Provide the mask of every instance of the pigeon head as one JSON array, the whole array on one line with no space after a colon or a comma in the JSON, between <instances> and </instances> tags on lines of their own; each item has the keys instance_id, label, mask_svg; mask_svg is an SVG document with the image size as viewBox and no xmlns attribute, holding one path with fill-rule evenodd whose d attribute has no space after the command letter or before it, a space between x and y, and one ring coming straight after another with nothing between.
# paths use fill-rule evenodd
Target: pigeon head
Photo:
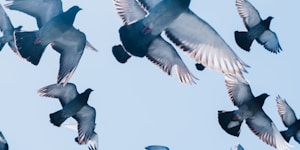
<instances>
[{"instance_id":1,"label":"pigeon head","mask_svg":"<svg viewBox=\"0 0 300 150\"><path fill-rule=\"evenodd\" d=\"M85 90L84 93L89 94L94 90L89 88Z\"/></svg>"},{"instance_id":2,"label":"pigeon head","mask_svg":"<svg viewBox=\"0 0 300 150\"><path fill-rule=\"evenodd\" d=\"M262 107L265 101L265 100L269 95L265 93L264 93L260 95L255 99L257 99L258 105Z\"/></svg>"},{"instance_id":3,"label":"pigeon head","mask_svg":"<svg viewBox=\"0 0 300 150\"><path fill-rule=\"evenodd\" d=\"M20 31L23 26L21 25L15 28L14 27L14 31Z\"/></svg>"},{"instance_id":4,"label":"pigeon head","mask_svg":"<svg viewBox=\"0 0 300 150\"><path fill-rule=\"evenodd\" d=\"M273 18L272 16L269 16L267 19L263 20L263 25L268 29L269 29L270 23Z\"/></svg>"},{"instance_id":5,"label":"pigeon head","mask_svg":"<svg viewBox=\"0 0 300 150\"><path fill-rule=\"evenodd\" d=\"M63 17L63 18L67 23L72 25L75 19L76 14L81 10L83 10L78 6L74 6L70 8L66 11L62 17Z\"/></svg>"}]
</instances>

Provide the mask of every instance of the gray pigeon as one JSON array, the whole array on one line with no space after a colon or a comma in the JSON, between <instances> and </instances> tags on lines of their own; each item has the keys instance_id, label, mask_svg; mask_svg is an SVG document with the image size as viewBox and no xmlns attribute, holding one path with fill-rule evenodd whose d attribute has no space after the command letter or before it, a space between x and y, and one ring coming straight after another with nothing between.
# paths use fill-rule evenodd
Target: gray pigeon
<instances>
[{"instance_id":1,"label":"gray pigeon","mask_svg":"<svg viewBox=\"0 0 300 150\"><path fill-rule=\"evenodd\" d=\"M177 73L179 78L181 82L190 84L195 83L194 79L196 79L188 69L177 52L171 44L166 41L158 34L155 39L150 44L147 51L146 56L150 61L157 65L165 72L169 75L171 75L173 68L177 66ZM126 25L130 24L145 17L146 13L135 0L115 0L113 1L117 11L124 23ZM113 53L116 59L121 63L125 63L131 56L127 53L122 45L117 45L113 47Z\"/></svg>"},{"instance_id":2,"label":"gray pigeon","mask_svg":"<svg viewBox=\"0 0 300 150\"><path fill-rule=\"evenodd\" d=\"M243 31L235 31L235 39L237 44L243 49L250 52L250 48L254 40L255 40L262 45L264 45L265 49L266 49L273 53L278 53L282 50L277 37L276 33L270 30L270 23L273 18L274 17L269 16L266 20L262 20L258 11L257 10L249 1L245 0L236 0L236 4L239 15L243 18L243 21L248 31L247 32Z\"/></svg>"},{"instance_id":3,"label":"gray pigeon","mask_svg":"<svg viewBox=\"0 0 300 150\"><path fill-rule=\"evenodd\" d=\"M77 92L76 85L72 83L68 83L64 86L55 84L49 85L38 90L38 93L42 96L50 97L54 98L58 98L63 108L63 109L56 112L50 114L50 122L54 124L56 126L60 126L67 118L72 117L78 122L78 135L77 142L80 144L87 144L88 142L92 137L93 136L95 127L96 111L94 108L87 104L87 101L91 92L94 90L90 89L86 89L83 93L80 94Z\"/></svg>"},{"instance_id":4,"label":"gray pigeon","mask_svg":"<svg viewBox=\"0 0 300 150\"><path fill-rule=\"evenodd\" d=\"M205 66L206 67L226 73L235 74L241 74L247 70L244 68L249 66L242 61L226 42L222 38L215 30L215 29L189 9L184 12L176 19L165 29L167 37L175 44L184 51L188 53L191 58L197 62L196 66L199 70L203 70ZM149 11L155 7L161 0L137 0L141 3L142 7Z\"/></svg>"},{"instance_id":5,"label":"gray pigeon","mask_svg":"<svg viewBox=\"0 0 300 150\"><path fill-rule=\"evenodd\" d=\"M0 29L2 33L3 31L3 35L4 36L0 37L0 52L6 43L7 43L14 52L17 52L17 48L15 47L14 40L14 34L13 36L14 31L20 31L22 27L23 26L19 26L15 28L14 27L12 24L10 19L6 13L1 5L0 6Z\"/></svg>"},{"instance_id":6,"label":"gray pigeon","mask_svg":"<svg viewBox=\"0 0 300 150\"><path fill-rule=\"evenodd\" d=\"M145 147L146 150L169 150L169 148L165 146L156 145L153 145Z\"/></svg>"},{"instance_id":7,"label":"gray pigeon","mask_svg":"<svg viewBox=\"0 0 300 150\"><path fill-rule=\"evenodd\" d=\"M0 150L8 150L9 149L8 144L4 136L0 130Z\"/></svg>"},{"instance_id":8,"label":"gray pigeon","mask_svg":"<svg viewBox=\"0 0 300 150\"><path fill-rule=\"evenodd\" d=\"M120 38L126 51L132 55L140 57L144 57L147 53L149 46L154 39L175 19L183 12L188 9L189 3L190 5L190 0L165 0L157 4L154 8L150 10L148 15L141 19L131 23L123 25L119 30Z\"/></svg>"},{"instance_id":9,"label":"gray pigeon","mask_svg":"<svg viewBox=\"0 0 300 150\"><path fill-rule=\"evenodd\" d=\"M244 150L244 149L241 144L239 144L237 145L230 149L233 150Z\"/></svg>"},{"instance_id":10,"label":"gray pigeon","mask_svg":"<svg viewBox=\"0 0 300 150\"><path fill-rule=\"evenodd\" d=\"M284 124L288 129L284 131L281 131L282 136L284 137L287 142L289 142L292 136L300 145L300 120L296 118L295 112L294 111L286 101L279 96L276 98L277 104L278 112Z\"/></svg>"},{"instance_id":11,"label":"gray pigeon","mask_svg":"<svg viewBox=\"0 0 300 150\"><path fill-rule=\"evenodd\" d=\"M224 130L229 134L235 136L239 136L240 132L240 128L243 121L246 120L246 123L252 132L256 135L263 141L268 144L276 148L282 150L288 150L290 146L283 138L275 125L268 115L266 114L262 108L265 100L269 95L264 93L256 97L253 95L250 87L248 83L242 76L226 74L225 77L225 81L229 96L231 99L234 105L238 107L238 110L230 111L218 111L218 119L219 123Z\"/></svg>"}]
</instances>

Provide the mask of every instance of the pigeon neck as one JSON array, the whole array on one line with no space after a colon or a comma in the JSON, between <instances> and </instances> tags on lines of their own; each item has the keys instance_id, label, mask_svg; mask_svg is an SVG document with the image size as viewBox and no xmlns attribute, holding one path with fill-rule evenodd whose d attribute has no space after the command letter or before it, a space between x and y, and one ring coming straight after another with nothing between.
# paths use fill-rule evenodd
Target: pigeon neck
<instances>
[{"instance_id":1,"label":"pigeon neck","mask_svg":"<svg viewBox=\"0 0 300 150\"><path fill-rule=\"evenodd\" d=\"M268 17L267 19L263 20L263 25L268 29L269 29L270 23L273 18L274 17Z\"/></svg>"}]
</instances>

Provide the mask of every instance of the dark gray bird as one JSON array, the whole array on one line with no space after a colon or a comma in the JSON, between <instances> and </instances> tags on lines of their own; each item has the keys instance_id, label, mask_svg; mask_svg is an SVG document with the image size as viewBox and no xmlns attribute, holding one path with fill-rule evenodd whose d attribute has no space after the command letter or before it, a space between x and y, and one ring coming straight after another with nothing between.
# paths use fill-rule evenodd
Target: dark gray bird
<instances>
[{"instance_id":1,"label":"dark gray bird","mask_svg":"<svg viewBox=\"0 0 300 150\"><path fill-rule=\"evenodd\" d=\"M165 146L156 145L153 145L145 147L146 150L169 150L169 148Z\"/></svg>"},{"instance_id":2,"label":"dark gray bird","mask_svg":"<svg viewBox=\"0 0 300 150\"><path fill-rule=\"evenodd\" d=\"M241 144L239 144L237 145L230 149L233 150L244 150L244 149Z\"/></svg>"},{"instance_id":3,"label":"dark gray bird","mask_svg":"<svg viewBox=\"0 0 300 150\"><path fill-rule=\"evenodd\" d=\"M166 35L171 41L188 54L191 58L197 62L198 69L202 70L206 67L226 73L235 74L241 74L247 70L244 68L249 66L242 61L226 42L222 38L213 27L210 26L207 22L202 19L189 9L187 9L168 26L165 30ZM155 7L161 0L137 0L141 3L142 7L149 11Z\"/></svg>"},{"instance_id":4,"label":"dark gray bird","mask_svg":"<svg viewBox=\"0 0 300 150\"><path fill-rule=\"evenodd\" d=\"M12 50L16 53L17 52L17 48L15 47L14 40L14 34L13 36L14 31L20 31L22 27L23 26L19 26L15 28L14 27L12 24L10 19L1 5L0 6L0 29L2 33L3 31L3 35L4 36L0 37L0 51L1 51L6 43L8 43L8 44Z\"/></svg>"},{"instance_id":5,"label":"dark gray bird","mask_svg":"<svg viewBox=\"0 0 300 150\"><path fill-rule=\"evenodd\" d=\"M195 83L194 79L196 79L188 69L177 52L171 44L166 41L159 35L152 41L147 50L146 57L152 62L157 65L165 72L170 76L174 67L178 68L177 69L177 74L181 82L190 84ZM132 23L145 17L147 14L135 0L113 0L114 4L118 13L126 26ZM124 49L123 45L117 45L113 47L112 51L116 59L121 63L125 63L131 57L129 53Z\"/></svg>"},{"instance_id":6,"label":"dark gray bird","mask_svg":"<svg viewBox=\"0 0 300 150\"><path fill-rule=\"evenodd\" d=\"M284 124L288 129L283 131L281 131L281 133L285 140L288 142L290 141L291 137L295 137L294 138L300 145L300 120L298 119L297 118L294 111L286 101L287 100L283 99L279 96L276 98L277 104L278 112Z\"/></svg>"},{"instance_id":7,"label":"dark gray bird","mask_svg":"<svg viewBox=\"0 0 300 150\"><path fill-rule=\"evenodd\" d=\"M90 145L88 146L89 150L97 150L98 148L98 136L96 132L93 132L92 137L91 135L90 141L89 139L87 144ZM64 123L61 125L67 128L71 129L77 132L78 132L78 124ZM78 138L76 136L75 141L78 142Z\"/></svg>"},{"instance_id":8,"label":"dark gray bird","mask_svg":"<svg viewBox=\"0 0 300 150\"><path fill-rule=\"evenodd\" d=\"M252 132L256 135L263 141L268 144L276 148L281 150L285 150L289 149L290 145L286 142L271 119L264 111L262 108L266 98L270 95L264 93L256 97L252 93L251 89L248 83L242 76L226 74L225 77L225 81L229 96L231 99L234 105L238 107L238 109L233 111L218 111L218 119L219 123L224 130L229 134L235 136L239 136L240 132L240 128L243 121L246 120L246 123Z\"/></svg>"},{"instance_id":9,"label":"dark gray bird","mask_svg":"<svg viewBox=\"0 0 300 150\"><path fill-rule=\"evenodd\" d=\"M188 9L191 0L164 0L159 3L153 7L145 17L132 23L123 25L119 30L120 38L126 51L132 55L140 57L144 57L147 53L149 46L154 39L161 34L162 31L175 19L183 12Z\"/></svg>"},{"instance_id":10,"label":"dark gray bird","mask_svg":"<svg viewBox=\"0 0 300 150\"><path fill-rule=\"evenodd\" d=\"M235 39L237 44L243 49L250 52L250 48L254 40L255 40L262 45L264 45L265 49L266 49L273 53L278 53L282 50L277 37L276 33L270 30L270 23L273 18L274 17L269 16L266 20L262 20L258 11L257 10L249 1L245 0L236 0L236 4L239 15L243 18L244 25L245 25L248 31L235 31Z\"/></svg>"},{"instance_id":11,"label":"dark gray bird","mask_svg":"<svg viewBox=\"0 0 300 150\"><path fill-rule=\"evenodd\" d=\"M0 150L8 150L9 149L8 144L4 136L0 130Z\"/></svg>"},{"instance_id":12,"label":"dark gray bird","mask_svg":"<svg viewBox=\"0 0 300 150\"><path fill-rule=\"evenodd\" d=\"M87 104L87 100L88 100L90 94L93 90L89 88L84 91L84 92L80 94L77 92L76 85L72 83L69 83L64 86L55 84L49 85L38 90L38 93L42 96L50 97L54 98L58 98L63 108L63 109L56 112L50 114L50 122L54 124L56 126L60 126L64 121L70 117L72 117L77 121L78 125L78 133L77 142L80 144L87 144L88 142L91 138L93 136L95 127L96 111L94 108Z\"/></svg>"}]
</instances>

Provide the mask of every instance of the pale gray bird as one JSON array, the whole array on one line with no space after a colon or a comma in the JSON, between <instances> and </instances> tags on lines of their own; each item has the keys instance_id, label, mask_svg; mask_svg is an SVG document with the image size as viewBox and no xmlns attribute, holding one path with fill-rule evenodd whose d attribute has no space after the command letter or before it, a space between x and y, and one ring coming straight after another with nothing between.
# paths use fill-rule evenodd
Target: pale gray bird
<instances>
[{"instance_id":1,"label":"pale gray bird","mask_svg":"<svg viewBox=\"0 0 300 150\"><path fill-rule=\"evenodd\" d=\"M0 132L0 150L8 150L9 149L7 141L1 131Z\"/></svg>"},{"instance_id":2,"label":"pale gray bird","mask_svg":"<svg viewBox=\"0 0 300 150\"><path fill-rule=\"evenodd\" d=\"M0 37L0 51L1 51L6 43L7 43L14 52L17 52L17 48L15 47L14 40L14 34L13 36L14 31L20 31L22 27L23 26L19 26L15 28L14 28L9 17L6 13L2 6L0 4L0 29L2 33L3 31L3 35L4 36Z\"/></svg>"},{"instance_id":3,"label":"pale gray bird","mask_svg":"<svg viewBox=\"0 0 300 150\"><path fill-rule=\"evenodd\" d=\"M56 112L50 114L50 122L54 124L56 126L61 126L61 125L64 121L70 117L72 117L77 121L78 125L78 133L77 142L80 144L87 144L88 142L92 137L94 133L95 126L96 112L95 108L94 108L87 104L87 100L88 100L90 94L93 90L89 88L84 91L83 93L79 94L77 91L76 85L72 83L69 83L65 85L66 86L54 84L46 86L38 90L38 93L42 96L50 97L54 98L58 98L63 108L63 109Z\"/></svg>"},{"instance_id":4,"label":"pale gray bird","mask_svg":"<svg viewBox=\"0 0 300 150\"><path fill-rule=\"evenodd\" d=\"M178 17L165 29L167 37L180 48L184 51L188 53L191 58L197 62L197 68L201 68L203 70L204 67L207 67L211 69L217 70L223 73L237 74L241 74L247 70L244 68L249 66L241 60L237 55L231 48L215 30L215 29L189 9L184 12ZM157 5L157 4L163 0L137 0L141 3L142 7L149 11Z\"/></svg>"},{"instance_id":5,"label":"pale gray bird","mask_svg":"<svg viewBox=\"0 0 300 150\"><path fill-rule=\"evenodd\" d=\"M146 150L169 150L169 148L165 146L157 145L153 145L145 147Z\"/></svg>"},{"instance_id":6,"label":"pale gray bird","mask_svg":"<svg viewBox=\"0 0 300 150\"><path fill-rule=\"evenodd\" d=\"M239 15L243 18L244 25L245 25L248 31L235 31L235 39L237 44L243 49L250 52L250 48L254 40L255 40L262 45L264 45L264 48L268 50L273 53L278 53L282 50L277 37L276 33L270 30L270 23L273 18L274 17L269 16L266 20L262 20L258 11L257 10L249 1L245 0L236 0L236 4Z\"/></svg>"},{"instance_id":7,"label":"pale gray bird","mask_svg":"<svg viewBox=\"0 0 300 150\"><path fill-rule=\"evenodd\" d=\"M300 145L300 120L298 119L297 118L295 113L291 106L289 105L285 99L282 99L279 95L276 99L277 103L278 112L284 124L288 129L287 130L281 131L282 136L284 137L287 142L289 142L292 136Z\"/></svg>"},{"instance_id":8,"label":"pale gray bird","mask_svg":"<svg viewBox=\"0 0 300 150\"><path fill-rule=\"evenodd\" d=\"M176 67L177 69L177 74L181 82L190 84L196 82L193 80L197 79L188 69L177 52L171 44L166 41L158 34L155 39L150 44L147 51L146 56L150 61L157 65L165 72L169 75L171 75L173 68ZM116 8L117 12L123 21L125 25L127 25L144 18L147 14L144 9L141 8L137 1L133 0L112 0ZM131 56L126 51L122 45L115 45L112 50L115 57L120 63L125 63Z\"/></svg>"},{"instance_id":9,"label":"pale gray bird","mask_svg":"<svg viewBox=\"0 0 300 150\"><path fill-rule=\"evenodd\" d=\"M246 120L246 123L252 132L256 135L263 141L268 144L276 148L281 150L285 150L289 149L290 145L286 142L271 119L264 111L262 108L266 98L270 95L264 93L256 97L252 93L251 89L248 83L242 76L226 74L225 77L225 81L229 96L232 101L234 105L238 107L238 109L233 111L218 111L218 119L219 123L224 130L229 134L235 136L239 136L240 132L240 128L243 121Z\"/></svg>"},{"instance_id":10,"label":"pale gray bird","mask_svg":"<svg viewBox=\"0 0 300 150\"><path fill-rule=\"evenodd\" d=\"M127 52L134 56L143 57L147 54L148 48L151 43L156 37L160 35L163 30L175 19L183 12L188 9L191 0L164 0L159 3L153 7L145 17L132 23L123 25L119 30L120 39L123 45Z\"/></svg>"}]
</instances>

